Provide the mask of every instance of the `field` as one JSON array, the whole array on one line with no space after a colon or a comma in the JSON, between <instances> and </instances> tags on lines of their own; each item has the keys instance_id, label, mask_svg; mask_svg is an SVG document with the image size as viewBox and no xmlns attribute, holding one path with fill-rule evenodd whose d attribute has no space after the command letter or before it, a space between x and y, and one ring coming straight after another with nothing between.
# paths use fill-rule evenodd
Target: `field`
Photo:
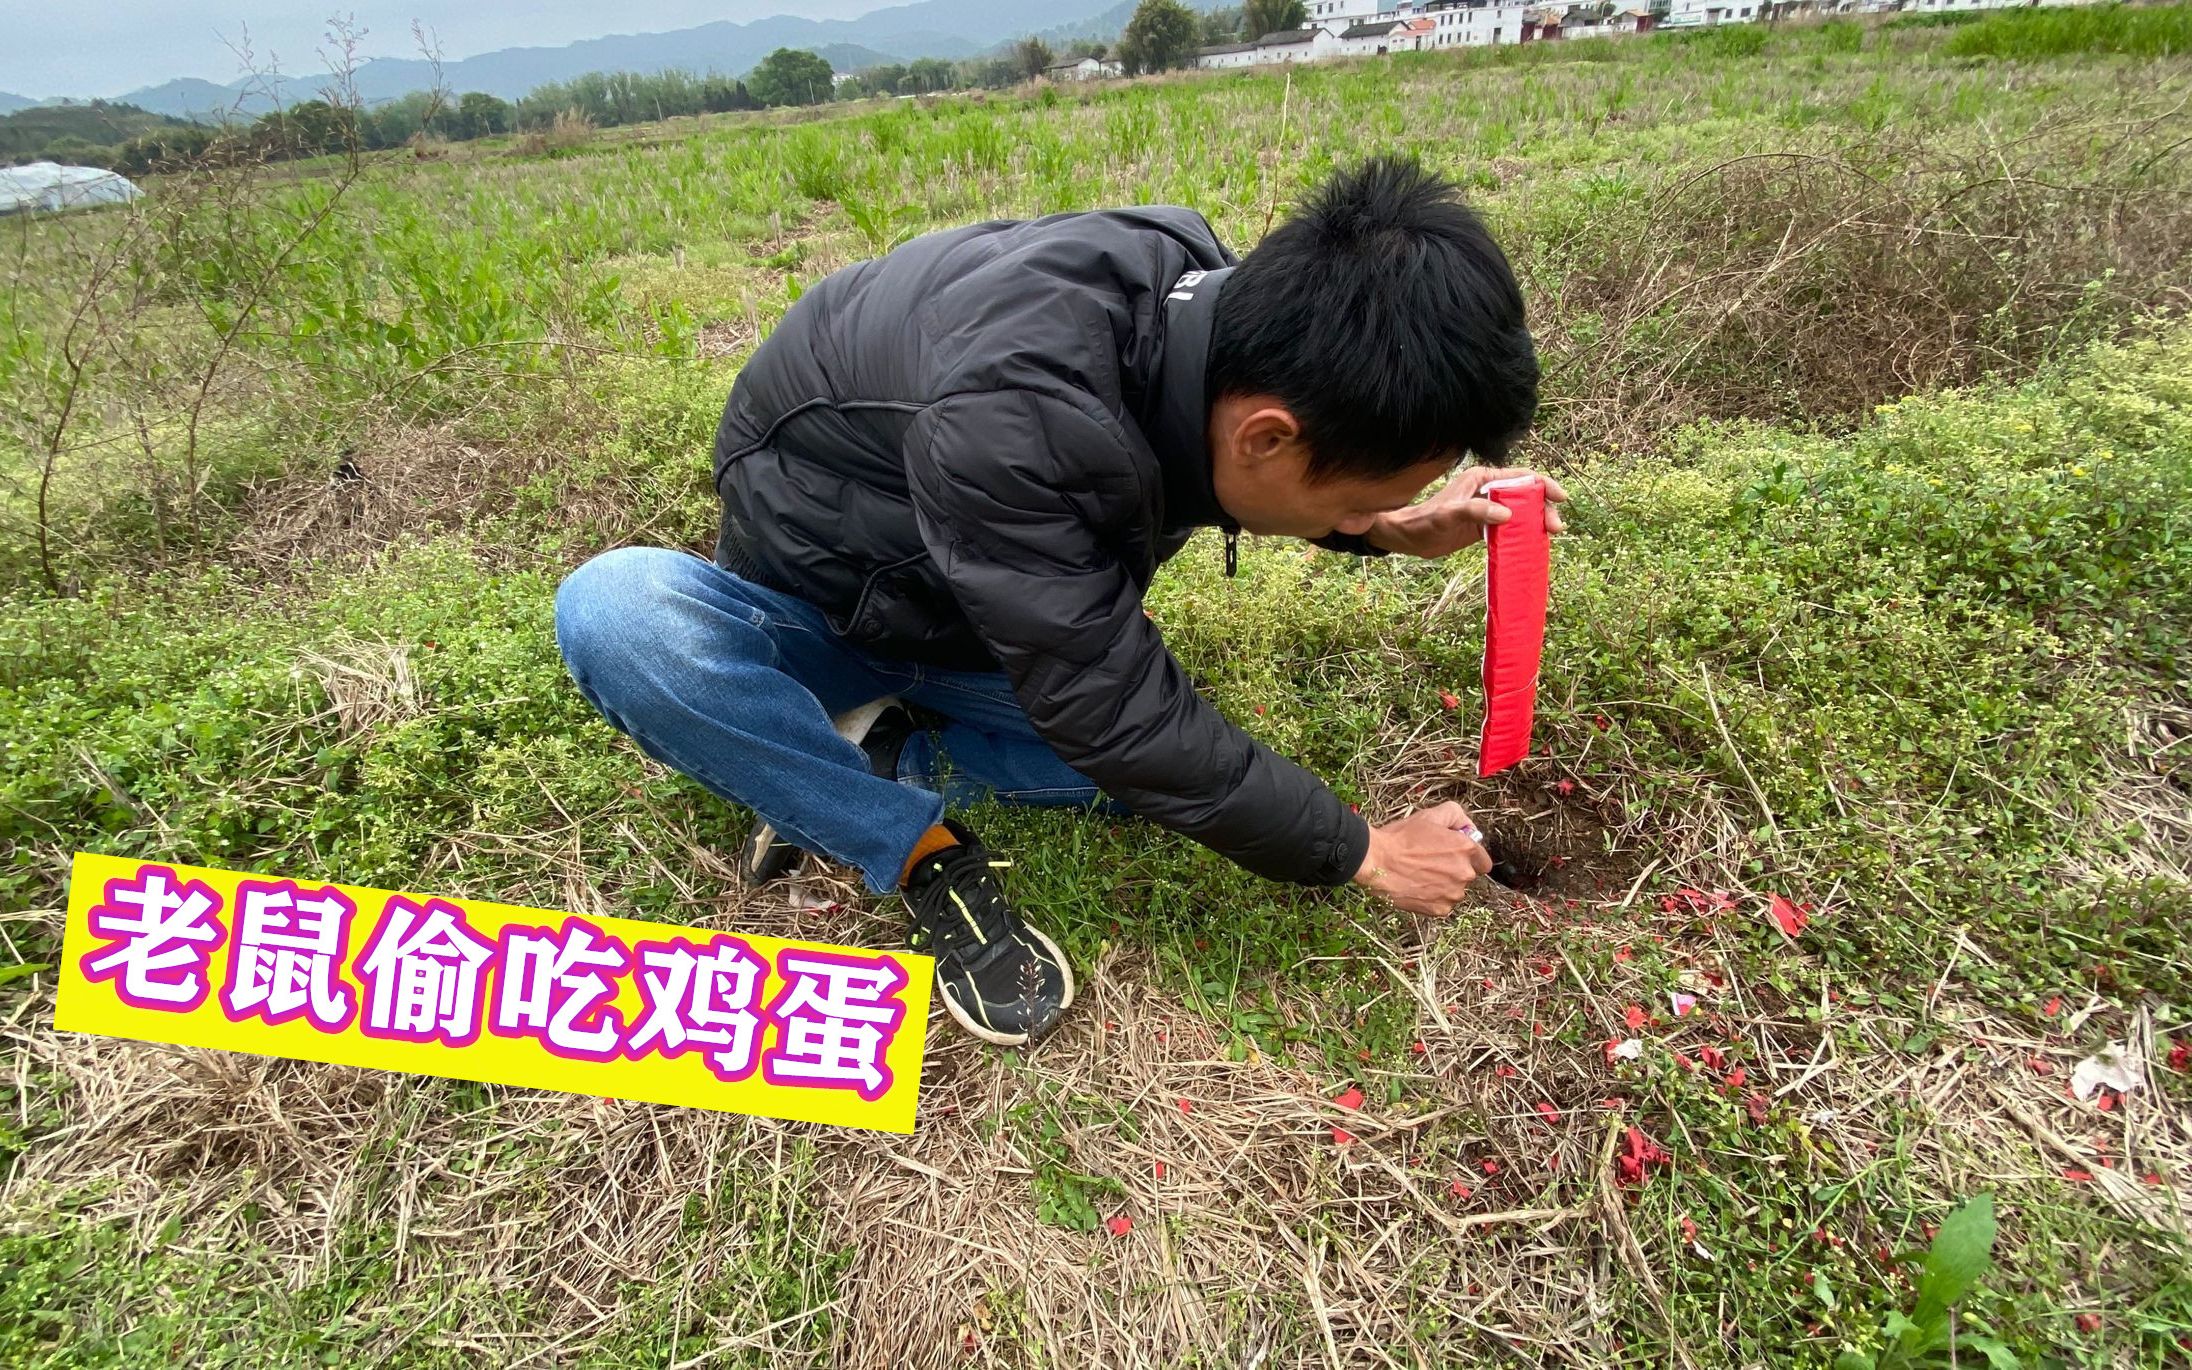
<instances>
[{"instance_id":1,"label":"field","mask_svg":"<svg viewBox=\"0 0 2192 1370\"><path fill-rule=\"evenodd\" d=\"M406 157L170 177L133 209L0 223L0 1186L0 1364L1830 1365L1918 1303L1911 1253L1964 1200L1993 1196L1994 1265L1956 1307L1961 1363L2159 1367L2192 1359L2192 687L2192 45L2182 8L1998 14L1966 25L1847 23L1405 57L1382 63L731 116ZM1525 834L1552 874L1534 898L1488 889L1447 921L1417 922L1355 895L1270 887L1147 825L992 810L971 817L1015 861L1007 884L1082 969L1083 999L1058 1035L1024 1056L937 1034L910 1139L59 1034L49 1027L68 854L76 848L870 945L897 945L899 912L835 870L746 891L729 866L746 819L622 743L567 683L549 629L557 578L603 547L712 540L706 451L730 377L806 282L935 226L1137 201L1196 206L1242 251L1334 164L1397 147L1461 179L1517 262L1547 369L1546 409L1525 454L1576 493L1558 559L1536 757L1493 783L1473 778L1481 562L1372 564L1253 542L1231 581L1208 534L1165 571L1149 607L1225 711L1381 818L1448 797ZM2083 1057L2125 1040L2145 1048L2143 1087L2078 1103L2064 1085ZM1622 1175L1632 1126L1671 1158Z\"/></svg>"}]
</instances>

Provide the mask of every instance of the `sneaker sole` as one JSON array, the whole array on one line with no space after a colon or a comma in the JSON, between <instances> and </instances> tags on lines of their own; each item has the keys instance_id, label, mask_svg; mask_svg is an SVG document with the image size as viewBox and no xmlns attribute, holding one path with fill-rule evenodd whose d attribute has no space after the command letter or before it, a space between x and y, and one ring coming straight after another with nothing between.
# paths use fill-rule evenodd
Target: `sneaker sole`
<instances>
[{"instance_id":1,"label":"sneaker sole","mask_svg":"<svg viewBox=\"0 0 2192 1370\"><path fill-rule=\"evenodd\" d=\"M773 826L764 822L759 824L748 839L742 852L741 867L750 884L764 884L789 874L796 866L803 852L795 846L779 840Z\"/></svg>"},{"instance_id":2,"label":"sneaker sole","mask_svg":"<svg viewBox=\"0 0 2192 1370\"><path fill-rule=\"evenodd\" d=\"M763 821L758 823L743 849L741 865L749 884L764 884L789 874L798 864L803 852L797 846L779 841L774 826ZM832 721L836 733L857 745L862 742L878 718L889 708L900 703L896 696L887 696L838 715Z\"/></svg>"},{"instance_id":3,"label":"sneaker sole","mask_svg":"<svg viewBox=\"0 0 2192 1370\"><path fill-rule=\"evenodd\" d=\"M937 993L951 1017L969 1034L992 1045L1014 1047L1030 1044L1034 1034L1000 1032L983 1024L966 1012L939 980ZM1047 1036L1062 1020L1075 999L1075 981L1070 962L1051 938L1038 929L1023 925L1023 930L1041 943L1059 968L1063 979L1063 991L1057 1015L1042 1035Z\"/></svg>"}]
</instances>

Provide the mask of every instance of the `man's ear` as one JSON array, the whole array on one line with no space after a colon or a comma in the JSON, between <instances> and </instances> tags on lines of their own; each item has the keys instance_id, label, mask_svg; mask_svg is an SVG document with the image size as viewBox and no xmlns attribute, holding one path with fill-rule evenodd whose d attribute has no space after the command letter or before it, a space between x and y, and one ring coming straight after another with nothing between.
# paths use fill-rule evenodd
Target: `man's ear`
<instances>
[{"instance_id":1,"label":"man's ear","mask_svg":"<svg viewBox=\"0 0 2192 1370\"><path fill-rule=\"evenodd\" d=\"M1245 460L1256 466L1262 466L1289 455L1300 446L1302 438L1301 424L1285 405L1274 399L1242 406L1244 411L1236 426L1236 449Z\"/></svg>"}]
</instances>

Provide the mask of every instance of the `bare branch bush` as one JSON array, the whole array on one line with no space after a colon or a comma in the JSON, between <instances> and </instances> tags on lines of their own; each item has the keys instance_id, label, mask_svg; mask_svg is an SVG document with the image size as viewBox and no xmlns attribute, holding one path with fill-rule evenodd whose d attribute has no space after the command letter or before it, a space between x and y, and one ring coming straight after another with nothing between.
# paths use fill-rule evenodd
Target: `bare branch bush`
<instances>
[{"instance_id":1,"label":"bare branch bush","mask_svg":"<svg viewBox=\"0 0 2192 1370\"><path fill-rule=\"evenodd\" d=\"M11 341L0 357L0 530L33 546L36 575L51 593L70 593L80 581L72 561L93 525L119 518L140 524L157 556L200 543L213 504L206 496L215 474L206 443L233 391L247 389L264 365L244 366L244 343L263 340L269 306L294 264L326 239L365 170L358 124L361 107L354 80L362 31L339 19L329 29L330 82L321 95L334 114L336 144L332 169L307 180L275 165L285 134L234 125L203 154L163 168L147 194L123 206L20 221L0 310ZM260 88L279 93L270 72L257 66L246 36L236 47Z\"/></svg>"}]
</instances>

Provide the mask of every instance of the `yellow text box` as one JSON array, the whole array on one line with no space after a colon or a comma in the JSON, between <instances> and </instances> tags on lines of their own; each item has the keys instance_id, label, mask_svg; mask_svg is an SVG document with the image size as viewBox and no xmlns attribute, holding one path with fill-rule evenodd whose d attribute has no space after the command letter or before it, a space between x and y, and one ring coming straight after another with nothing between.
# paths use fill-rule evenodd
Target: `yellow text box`
<instances>
[{"instance_id":1,"label":"yellow text box","mask_svg":"<svg viewBox=\"0 0 2192 1370\"><path fill-rule=\"evenodd\" d=\"M54 1025L63 1030L897 1132L913 1132L933 971L932 958L423 895L76 853Z\"/></svg>"}]
</instances>

